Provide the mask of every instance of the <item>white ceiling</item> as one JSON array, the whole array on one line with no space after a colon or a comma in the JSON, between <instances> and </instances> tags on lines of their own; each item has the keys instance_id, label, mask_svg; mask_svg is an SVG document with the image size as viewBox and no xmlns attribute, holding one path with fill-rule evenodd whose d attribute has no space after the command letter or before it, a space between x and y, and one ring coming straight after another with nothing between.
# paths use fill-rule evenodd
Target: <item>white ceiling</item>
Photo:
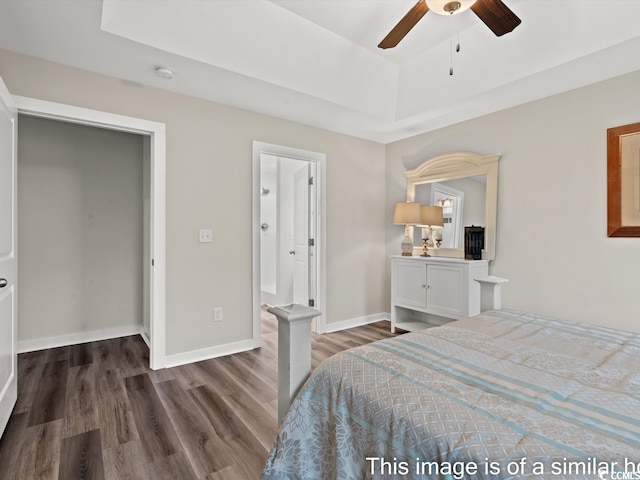
<instances>
[{"instance_id":1,"label":"white ceiling","mask_svg":"<svg viewBox=\"0 0 640 480\"><path fill-rule=\"evenodd\" d=\"M513 32L498 38L470 11L448 18L429 12L395 49L381 50L376 45L414 4L413 0L4 0L0 1L0 48L30 55L120 78L385 143L640 69L640 0L503 0L523 21ZM173 80L162 80L153 73L157 65L169 65L178 72ZM461 52L452 54L450 46L460 38ZM448 75L452 56L454 76Z\"/></svg>"}]
</instances>

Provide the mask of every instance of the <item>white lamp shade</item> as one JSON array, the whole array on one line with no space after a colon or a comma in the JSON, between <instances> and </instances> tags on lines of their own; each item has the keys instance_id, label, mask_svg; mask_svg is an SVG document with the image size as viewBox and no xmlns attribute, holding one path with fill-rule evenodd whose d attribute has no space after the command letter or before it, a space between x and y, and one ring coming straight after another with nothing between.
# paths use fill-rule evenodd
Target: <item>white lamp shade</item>
<instances>
[{"instance_id":1,"label":"white lamp shade","mask_svg":"<svg viewBox=\"0 0 640 480\"><path fill-rule=\"evenodd\" d=\"M396 204L393 219L393 223L396 224L411 225L420 224L421 220L421 215L420 204L416 202L400 202Z\"/></svg>"},{"instance_id":2,"label":"white lamp shade","mask_svg":"<svg viewBox=\"0 0 640 480\"><path fill-rule=\"evenodd\" d=\"M421 218L420 225L437 226L443 226L443 211L442 207L438 206L421 206Z\"/></svg>"},{"instance_id":3,"label":"white lamp shade","mask_svg":"<svg viewBox=\"0 0 640 480\"><path fill-rule=\"evenodd\" d=\"M457 0L457 2L453 2L450 0L426 0L427 5L431 11L440 15L451 15L452 12L447 10L446 6L453 3L459 3L460 7L454 11L453 14L457 14L462 12L470 8L474 4L476 0Z\"/></svg>"}]
</instances>

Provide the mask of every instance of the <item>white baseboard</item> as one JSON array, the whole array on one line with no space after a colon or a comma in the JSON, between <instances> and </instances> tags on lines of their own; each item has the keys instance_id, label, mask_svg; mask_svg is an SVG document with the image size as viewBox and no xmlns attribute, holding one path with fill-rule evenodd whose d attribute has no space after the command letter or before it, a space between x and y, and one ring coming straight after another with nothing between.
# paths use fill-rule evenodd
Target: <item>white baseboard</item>
<instances>
[{"instance_id":1,"label":"white baseboard","mask_svg":"<svg viewBox=\"0 0 640 480\"><path fill-rule=\"evenodd\" d=\"M39 339L27 340L18 342L18 353L23 353L40 350L128 336L140 334L147 345L150 345L150 335L142 325L129 326L89 331ZM165 364L167 368L196 362L247 351L257 347L252 339L178 354L165 356ZM390 313L380 313L326 324L325 333L329 333L365 325L383 320L390 321Z\"/></svg>"},{"instance_id":2,"label":"white baseboard","mask_svg":"<svg viewBox=\"0 0 640 480\"><path fill-rule=\"evenodd\" d=\"M168 368L206 360L218 357L242 352L254 349L256 347L252 339L218 346L216 346L202 349L183 353L165 356L165 367Z\"/></svg>"},{"instance_id":3,"label":"white baseboard","mask_svg":"<svg viewBox=\"0 0 640 480\"><path fill-rule=\"evenodd\" d=\"M146 344L149 349L151 350L151 341L150 334L144 327L140 327L142 328L142 332L141 330L140 334L143 340Z\"/></svg>"},{"instance_id":4,"label":"white baseboard","mask_svg":"<svg viewBox=\"0 0 640 480\"><path fill-rule=\"evenodd\" d=\"M21 341L18 341L18 353L23 353L84 343L141 334L144 340L147 333L142 325L132 325L130 326L118 327L106 329L88 331L70 334L44 338Z\"/></svg>"},{"instance_id":5,"label":"white baseboard","mask_svg":"<svg viewBox=\"0 0 640 480\"><path fill-rule=\"evenodd\" d=\"M259 346L252 340L246 340L237 342L188 352L165 356L165 367L169 368L219 357L243 352L251 350ZM333 323L327 325L324 333L328 333L364 325L376 322L383 320L390 321L390 313L379 313L371 315Z\"/></svg>"},{"instance_id":6,"label":"white baseboard","mask_svg":"<svg viewBox=\"0 0 640 480\"><path fill-rule=\"evenodd\" d=\"M391 317L389 313L384 312L361 317L354 318L338 322L328 323L325 324L325 331L322 333L329 333L365 325L381 321L390 321Z\"/></svg>"}]
</instances>

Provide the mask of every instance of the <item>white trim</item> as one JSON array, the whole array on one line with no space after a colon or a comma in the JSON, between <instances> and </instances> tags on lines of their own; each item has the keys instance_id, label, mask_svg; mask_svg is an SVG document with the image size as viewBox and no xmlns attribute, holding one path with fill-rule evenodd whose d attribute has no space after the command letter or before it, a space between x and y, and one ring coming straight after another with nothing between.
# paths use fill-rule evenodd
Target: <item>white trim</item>
<instances>
[{"instance_id":1,"label":"white trim","mask_svg":"<svg viewBox=\"0 0 640 480\"><path fill-rule=\"evenodd\" d=\"M140 333L141 336L143 340L149 349L151 349L151 339L150 334L147 329L142 326L142 330Z\"/></svg>"},{"instance_id":2,"label":"white trim","mask_svg":"<svg viewBox=\"0 0 640 480\"><path fill-rule=\"evenodd\" d=\"M366 316L349 319L337 322L334 322L326 324L324 333L330 333L348 329L362 326L380 321L386 321L390 322L391 314L384 312Z\"/></svg>"},{"instance_id":3,"label":"white trim","mask_svg":"<svg viewBox=\"0 0 640 480\"><path fill-rule=\"evenodd\" d=\"M150 254L155 266L150 267L150 319L150 369L165 368L166 335L165 278L166 186L166 139L165 124L137 118L20 96L13 96L19 113L50 119L149 136L151 140L151 182L151 210L150 215L152 226L150 234Z\"/></svg>"},{"instance_id":4,"label":"white trim","mask_svg":"<svg viewBox=\"0 0 640 480\"><path fill-rule=\"evenodd\" d=\"M316 163L316 176L314 180L316 188L316 262L317 267L315 308L323 313L314 320L314 331L323 332L326 319L326 303L325 299L326 285L326 187L326 154L299 149L285 146L253 141L252 152L252 273L253 349L261 346L261 313L260 280L260 155L265 154Z\"/></svg>"},{"instance_id":5,"label":"white trim","mask_svg":"<svg viewBox=\"0 0 640 480\"><path fill-rule=\"evenodd\" d=\"M21 341L18 342L18 353L23 353L53 348L116 338L140 334L144 338L146 331L142 325L133 325L127 326L96 330L44 338Z\"/></svg>"},{"instance_id":6,"label":"white trim","mask_svg":"<svg viewBox=\"0 0 640 480\"><path fill-rule=\"evenodd\" d=\"M165 124L136 118L69 105L32 98L15 95L13 97L17 106L19 113L27 115L85 125L145 135L149 135L157 129L163 129Z\"/></svg>"},{"instance_id":7,"label":"white trim","mask_svg":"<svg viewBox=\"0 0 640 480\"><path fill-rule=\"evenodd\" d=\"M165 356L165 366L168 368L202 361L252 350L255 347L252 339L243 341L222 345L171 355Z\"/></svg>"}]
</instances>

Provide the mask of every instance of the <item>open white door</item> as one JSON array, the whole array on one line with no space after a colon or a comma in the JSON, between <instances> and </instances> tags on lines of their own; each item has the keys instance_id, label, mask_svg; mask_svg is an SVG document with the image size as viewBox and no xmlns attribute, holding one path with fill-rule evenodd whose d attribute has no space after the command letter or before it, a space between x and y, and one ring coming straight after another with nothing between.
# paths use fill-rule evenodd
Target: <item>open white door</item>
<instances>
[{"instance_id":1,"label":"open white door","mask_svg":"<svg viewBox=\"0 0 640 480\"><path fill-rule=\"evenodd\" d=\"M17 112L10 94L0 77L0 435L3 433L17 399L17 264L16 240L17 220L16 210L17 160L16 148L17 142Z\"/></svg>"},{"instance_id":2,"label":"open white door","mask_svg":"<svg viewBox=\"0 0 640 480\"><path fill-rule=\"evenodd\" d=\"M309 241L310 237L309 232L309 166L306 164L294 173L294 220L293 224L295 260L293 286L293 302L302 305L309 305L309 258L310 250Z\"/></svg>"}]
</instances>

